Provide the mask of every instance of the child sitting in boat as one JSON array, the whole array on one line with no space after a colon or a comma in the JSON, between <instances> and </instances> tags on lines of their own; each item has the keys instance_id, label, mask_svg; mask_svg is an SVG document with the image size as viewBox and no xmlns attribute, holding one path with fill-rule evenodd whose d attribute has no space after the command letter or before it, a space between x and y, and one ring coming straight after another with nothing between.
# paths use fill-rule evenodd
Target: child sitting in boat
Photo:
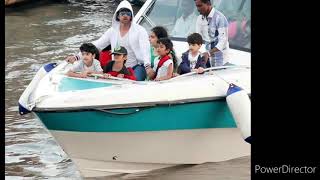
<instances>
[{"instance_id":1,"label":"child sitting in boat","mask_svg":"<svg viewBox=\"0 0 320 180\"><path fill-rule=\"evenodd\" d=\"M83 59L76 64L74 64L72 68L67 72L67 75L73 77L85 78L89 76L91 74L101 74L103 73L103 69L101 67L100 63L96 58L95 60L97 52L99 52L95 45L94 45L91 43L85 43L80 46L80 49Z\"/></svg>"},{"instance_id":2,"label":"child sitting in boat","mask_svg":"<svg viewBox=\"0 0 320 180\"><path fill-rule=\"evenodd\" d=\"M158 55L156 51L157 43L158 39L163 38L167 38L168 36L167 30L164 27L160 26L156 26L151 29L151 32L149 36L149 39L151 47L151 52L150 50L151 58L151 68L155 67L154 66L154 60Z\"/></svg>"},{"instance_id":3,"label":"child sitting in boat","mask_svg":"<svg viewBox=\"0 0 320 180\"><path fill-rule=\"evenodd\" d=\"M176 66L177 61L175 56L173 52L173 45L172 41L168 38L162 38L158 39L157 44L158 44L156 49L158 56L155 58L153 70L151 75L151 79L153 79L157 81L167 80L173 77L173 73ZM171 53L171 56L168 55Z\"/></svg>"},{"instance_id":4,"label":"child sitting in boat","mask_svg":"<svg viewBox=\"0 0 320 180\"><path fill-rule=\"evenodd\" d=\"M122 78L128 78L126 79L136 80L136 78L134 74L134 70L131 68L126 68L125 63L127 59L127 49L121 46L120 47L113 49L115 50L111 53L114 55L114 60L109 62L105 67L103 70L104 74L104 78L107 78L111 76Z\"/></svg>"},{"instance_id":5,"label":"child sitting in boat","mask_svg":"<svg viewBox=\"0 0 320 180\"><path fill-rule=\"evenodd\" d=\"M187 41L189 45L189 50L188 50L182 54L182 61L179 66L178 68L178 72L179 74L183 74L191 72L191 71L199 73L199 74L204 72L204 68L206 68L206 61L204 56L202 56L199 50L201 48L203 41L202 36L198 33L193 33L187 37Z\"/></svg>"}]
</instances>

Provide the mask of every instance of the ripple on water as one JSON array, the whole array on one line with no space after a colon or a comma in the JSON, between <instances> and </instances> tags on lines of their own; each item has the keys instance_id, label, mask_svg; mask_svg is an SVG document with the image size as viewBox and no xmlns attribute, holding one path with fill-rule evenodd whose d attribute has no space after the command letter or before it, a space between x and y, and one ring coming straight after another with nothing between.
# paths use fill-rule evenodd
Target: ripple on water
<instances>
[{"instance_id":1,"label":"ripple on water","mask_svg":"<svg viewBox=\"0 0 320 180\"><path fill-rule=\"evenodd\" d=\"M90 42L94 40L98 37L104 33L91 33L87 34L81 34L66 38L63 42L63 44L68 45L66 46L76 44L77 44L79 48L80 46L83 42Z\"/></svg>"}]
</instances>

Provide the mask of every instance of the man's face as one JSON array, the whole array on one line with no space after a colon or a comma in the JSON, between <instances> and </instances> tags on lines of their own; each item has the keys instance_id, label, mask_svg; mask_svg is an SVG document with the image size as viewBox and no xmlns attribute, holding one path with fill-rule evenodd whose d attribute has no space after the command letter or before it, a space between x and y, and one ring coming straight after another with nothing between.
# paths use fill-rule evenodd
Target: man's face
<instances>
[{"instance_id":1,"label":"man's face","mask_svg":"<svg viewBox=\"0 0 320 180\"><path fill-rule=\"evenodd\" d=\"M206 17L208 10L208 4L204 3L200 0L195 0L195 4L199 13L202 15L205 15Z\"/></svg>"},{"instance_id":2,"label":"man's face","mask_svg":"<svg viewBox=\"0 0 320 180\"><path fill-rule=\"evenodd\" d=\"M124 24L129 23L130 23L132 18L132 14L130 10L123 10L125 11L120 11L119 14L119 19L121 23L126 23Z\"/></svg>"},{"instance_id":3,"label":"man's face","mask_svg":"<svg viewBox=\"0 0 320 180\"><path fill-rule=\"evenodd\" d=\"M183 15L187 16L188 15L192 13L194 9L194 4L192 4L192 2L193 0L192 1L188 0L183 0L181 5L183 9Z\"/></svg>"}]
</instances>

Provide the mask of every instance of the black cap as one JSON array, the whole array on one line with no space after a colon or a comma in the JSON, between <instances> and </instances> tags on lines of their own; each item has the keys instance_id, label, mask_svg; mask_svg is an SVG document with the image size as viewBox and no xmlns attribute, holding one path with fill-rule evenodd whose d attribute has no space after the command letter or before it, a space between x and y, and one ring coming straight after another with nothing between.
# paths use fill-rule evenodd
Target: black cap
<instances>
[{"instance_id":1,"label":"black cap","mask_svg":"<svg viewBox=\"0 0 320 180\"><path fill-rule=\"evenodd\" d=\"M110 54L122 54L127 55L127 51L126 48L125 48L121 46L114 48L114 51Z\"/></svg>"}]
</instances>

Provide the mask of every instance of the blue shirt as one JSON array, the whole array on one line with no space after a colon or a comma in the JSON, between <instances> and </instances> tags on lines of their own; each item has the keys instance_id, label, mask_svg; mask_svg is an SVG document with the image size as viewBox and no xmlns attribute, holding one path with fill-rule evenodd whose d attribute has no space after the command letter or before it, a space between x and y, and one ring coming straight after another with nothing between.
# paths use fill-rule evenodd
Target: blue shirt
<instances>
[{"instance_id":1,"label":"blue shirt","mask_svg":"<svg viewBox=\"0 0 320 180\"><path fill-rule=\"evenodd\" d=\"M226 17L219 11L213 8L212 9L207 17L202 16L204 15L199 15L197 20L196 27L196 32L202 35L203 38L206 42L206 47L207 51L208 51L215 47L221 51L214 54L215 58L211 60L216 64L210 64L213 66L220 66L226 63L227 62L226 55L228 48L229 50L228 33L228 22Z\"/></svg>"}]
</instances>

